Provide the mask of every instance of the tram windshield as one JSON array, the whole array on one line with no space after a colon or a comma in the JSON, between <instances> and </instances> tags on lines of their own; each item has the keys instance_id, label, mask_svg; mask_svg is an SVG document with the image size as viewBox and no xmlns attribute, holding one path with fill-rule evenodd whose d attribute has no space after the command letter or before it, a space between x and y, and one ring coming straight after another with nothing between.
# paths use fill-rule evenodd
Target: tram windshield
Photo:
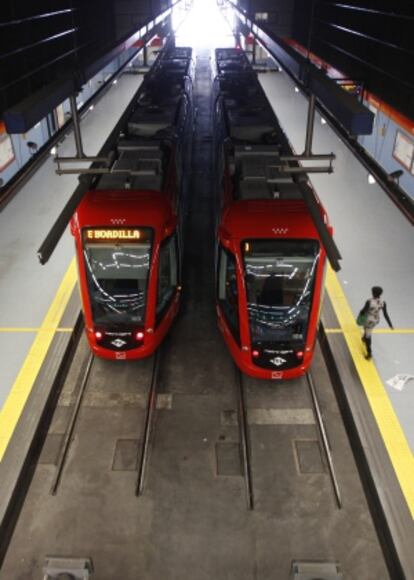
<instances>
[{"instance_id":1,"label":"tram windshield","mask_svg":"<svg viewBox=\"0 0 414 580\"><path fill-rule=\"evenodd\" d=\"M152 230L148 228L132 228L130 229L87 229L83 231L84 253L90 299L94 324L99 325L121 326L140 324L144 322L147 297L148 278L151 258Z\"/></svg>"},{"instance_id":2,"label":"tram windshield","mask_svg":"<svg viewBox=\"0 0 414 580\"><path fill-rule=\"evenodd\" d=\"M319 243L311 240L249 240L242 243L250 329L252 342L303 343L306 339L309 316L312 302L314 283L319 256Z\"/></svg>"}]
</instances>

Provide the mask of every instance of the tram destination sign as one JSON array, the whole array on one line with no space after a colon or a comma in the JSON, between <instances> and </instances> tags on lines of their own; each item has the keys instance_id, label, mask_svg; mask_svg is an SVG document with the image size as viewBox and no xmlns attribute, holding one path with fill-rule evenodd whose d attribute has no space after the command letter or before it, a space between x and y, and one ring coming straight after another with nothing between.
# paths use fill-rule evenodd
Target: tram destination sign
<instances>
[{"instance_id":1,"label":"tram destination sign","mask_svg":"<svg viewBox=\"0 0 414 580\"><path fill-rule=\"evenodd\" d=\"M129 228L113 228L109 229L103 228L88 228L83 231L84 242L87 243L134 243L146 241L149 239L149 232L147 229Z\"/></svg>"}]
</instances>

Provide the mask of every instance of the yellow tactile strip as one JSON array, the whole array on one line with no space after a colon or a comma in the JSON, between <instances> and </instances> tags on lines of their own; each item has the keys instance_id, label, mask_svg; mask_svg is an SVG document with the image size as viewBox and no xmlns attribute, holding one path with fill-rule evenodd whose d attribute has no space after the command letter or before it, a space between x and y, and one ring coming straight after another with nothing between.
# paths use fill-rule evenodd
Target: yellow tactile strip
<instances>
[{"instance_id":1,"label":"yellow tactile strip","mask_svg":"<svg viewBox=\"0 0 414 580\"><path fill-rule=\"evenodd\" d=\"M1 461L30 393L47 353L54 336L58 332L60 322L76 282L76 273L75 260L73 259L60 285L53 301L39 329L26 329L26 331L36 333L33 343L21 369L0 412L0 461ZM59 331L67 331L68 329L61 329ZM17 330L7 329L11 332Z\"/></svg>"},{"instance_id":2,"label":"yellow tactile strip","mask_svg":"<svg viewBox=\"0 0 414 580\"><path fill-rule=\"evenodd\" d=\"M327 290L342 332L352 357L385 445L412 516L414 519L414 457L374 363L364 359L361 343L361 332L356 323L352 312L337 278L333 270L329 267L327 278ZM400 330L393 330L394 334ZM412 329L406 332L412 333Z\"/></svg>"},{"instance_id":3,"label":"yellow tactile strip","mask_svg":"<svg viewBox=\"0 0 414 580\"><path fill-rule=\"evenodd\" d=\"M373 334L414 334L414 329L408 329L404 328L398 329L400 328L394 328L393 330L385 328L381 328L379 329L375 329L373 330ZM336 333L338 334L343 333L343 332L342 328L325 328L324 331L327 334L332 334ZM1 329L0 327L0 331L1 333Z\"/></svg>"},{"instance_id":4,"label":"yellow tactile strip","mask_svg":"<svg viewBox=\"0 0 414 580\"><path fill-rule=\"evenodd\" d=\"M65 327L59 328L59 327L55 329L51 328L33 327L0 327L0 333L37 333L41 330L43 331L64 332L62 333L68 332L72 332L74 328L63 328Z\"/></svg>"}]
</instances>

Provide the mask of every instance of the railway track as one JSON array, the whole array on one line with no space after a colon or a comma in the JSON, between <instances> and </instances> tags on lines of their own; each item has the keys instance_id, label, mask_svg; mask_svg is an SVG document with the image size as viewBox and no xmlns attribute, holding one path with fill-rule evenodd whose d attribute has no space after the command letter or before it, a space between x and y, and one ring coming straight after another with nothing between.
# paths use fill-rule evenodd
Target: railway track
<instances>
[{"instance_id":1,"label":"railway track","mask_svg":"<svg viewBox=\"0 0 414 580\"><path fill-rule=\"evenodd\" d=\"M94 359L92 354L90 352L82 378L79 389L70 419L68 427L66 431L54 478L50 492L52 495L56 495L63 471L65 462L73 435L77 419L81 406L83 397L88 381Z\"/></svg>"},{"instance_id":2,"label":"railway track","mask_svg":"<svg viewBox=\"0 0 414 580\"><path fill-rule=\"evenodd\" d=\"M148 392L145 421L142 438L136 489L135 493L138 497L144 493L145 476L149 459L151 438L153 426L156 407L158 379L159 376L160 362L163 350L163 345L156 352L153 357L153 364L149 390Z\"/></svg>"},{"instance_id":3,"label":"railway track","mask_svg":"<svg viewBox=\"0 0 414 580\"><path fill-rule=\"evenodd\" d=\"M342 509L342 500L337 477L335 469L330 445L325 424L319 403L316 390L313 381L311 372L309 370L306 374L307 381L312 400L314 412L317 422L321 440L329 470L330 475L335 496L338 508Z\"/></svg>"},{"instance_id":4,"label":"railway track","mask_svg":"<svg viewBox=\"0 0 414 580\"><path fill-rule=\"evenodd\" d=\"M242 375L239 369L235 366L237 388L238 402L237 408L238 410L238 421L240 437L241 451L243 466L243 471L245 482L247 506L249 510L254 510L254 500L253 483L251 463L251 452L248 425L248 420L244 392Z\"/></svg>"},{"instance_id":5,"label":"railway track","mask_svg":"<svg viewBox=\"0 0 414 580\"><path fill-rule=\"evenodd\" d=\"M255 506L253 473L252 462L252 452L251 437L249 427L249 409L247 408L243 380L243 376L239 369L235 366L237 397L237 412L240 442L240 451L242 462L242 471L244 476L247 506L248 510L254 510ZM312 410L319 435L319 443L323 451L326 463L331 481L336 503L338 509L342 509L342 499L331 448L323 415L318 399L316 390L311 372L307 372L305 376L306 382L304 380L303 389L307 384L312 405ZM258 389L260 389L260 383L258 383Z\"/></svg>"},{"instance_id":6,"label":"railway track","mask_svg":"<svg viewBox=\"0 0 414 580\"><path fill-rule=\"evenodd\" d=\"M138 439L137 452L137 477L135 489L135 493L138 497L143 494L150 453L151 439L155 415L157 400L157 392L158 380L163 348L160 348L152 358L152 363L149 377L147 381L148 387L146 396L145 417L141 435ZM82 402L87 391L90 378L95 359L91 352L87 358L86 362L79 378L79 386L66 431L63 438L63 442L60 451L55 473L50 491L51 495L56 495L61 481L70 447L75 435L77 421L82 408Z\"/></svg>"}]
</instances>

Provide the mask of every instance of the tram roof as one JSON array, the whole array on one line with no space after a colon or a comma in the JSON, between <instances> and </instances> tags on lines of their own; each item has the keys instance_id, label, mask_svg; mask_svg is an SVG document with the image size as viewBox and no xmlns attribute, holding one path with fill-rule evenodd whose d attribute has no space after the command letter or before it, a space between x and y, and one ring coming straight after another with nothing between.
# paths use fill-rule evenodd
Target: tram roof
<instances>
[{"instance_id":1,"label":"tram roof","mask_svg":"<svg viewBox=\"0 0 414 580\"><path fill-rule=\"evenodd\" d=\"M320 239L304 200L239 200L230 204L223 212L221 227L232 239L273 238L301 238Z\"/></svg>"},{"instance_id":2,"label":"tram roof","mask_svg":"<svg viewBox=\"0 0 414 580\"><path fill-rule=\"evenodd\" d=\"M175 217L170 202L164 193L147 190L94 190L86 193L76 212L76 221L79 227L94 226L122 227L124 223L142 226L151 226L157 229L162 227Z\"/></svg>"}]
</instances>

